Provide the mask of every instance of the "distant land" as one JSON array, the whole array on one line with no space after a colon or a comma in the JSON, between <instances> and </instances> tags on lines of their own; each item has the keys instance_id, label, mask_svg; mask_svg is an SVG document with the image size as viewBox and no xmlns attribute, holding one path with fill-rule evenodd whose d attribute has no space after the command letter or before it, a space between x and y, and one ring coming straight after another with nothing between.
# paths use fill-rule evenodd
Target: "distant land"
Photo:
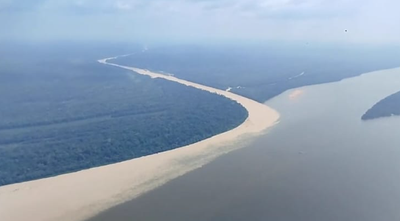
<instances>
[{"instance_id":1,"label":"distant land","mask_svg":"<svg viewBox=\"0 0 400 221\"><path fill-rule=\"evenodd\" d=\"M12 54L2 61L0 76L0 186L20 182L42 178L118 162L173 149L199 141L234 128L244 122L248 115L247 111L238 103L222 96L161 79L154 79L128 71L98 63L89 56L79 58L79 53L86 53L75 47L60 51L44 47L34 57L36 49L29 49L25 55Z\"/></svg>"},{"instance_id":2,"label":"distant land","mask_svg":"<svg viewBox=\"0 0 400 221\"><path fill-rule=\"evenodd\" d=\"M383 117L397 116L400 115L400 91L399 91L383 99L377 103L371 108L362 116L362 120L370 120Z\"/></svg>"},{"instance_id":3,"label":"distant land","mask_svg":"<svg viewBox=\"0 0 400 221\"><path fill-rule=\"evenodd\" d=\"M258 101L263 102L289 89L310 85L337 81L372 71L393 68L400 66L400 53L398 48L375 47L359 45L299 44L238 45L224 46L213 45L205 46L183 45L157 46L145 48L139 52L126 57L121 57L114 61L119 64L136 67L167 74L172 74L180 78L239 94Z\"/></svg>"}]
</instances>

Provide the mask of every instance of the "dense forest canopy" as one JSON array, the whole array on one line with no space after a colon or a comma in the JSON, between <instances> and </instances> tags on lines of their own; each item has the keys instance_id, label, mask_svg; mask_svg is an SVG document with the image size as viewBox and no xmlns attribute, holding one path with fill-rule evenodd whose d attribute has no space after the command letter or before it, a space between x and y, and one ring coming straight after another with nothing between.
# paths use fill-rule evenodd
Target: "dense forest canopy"
<instances>
[{"instance_id":1,"label":"dense forest canopy","mask_svg":"<svg viewBox=\"0 0 400 221\"><path fill-rule=\"evenodd\" d=\"M0 185L3 185L56 175L88 168L117 162L169 150L201 140L236 127L247 118L247 111L239 104L222 96L160 79L153 79L114 67L100 64L91 59L66 59L63 55L48 56L48 51L34 57L27 56L31 51L23 56L9 57L4 61L0 75ZM77 54L71 52L72 58Z\"/></svg>"}]
</instances>

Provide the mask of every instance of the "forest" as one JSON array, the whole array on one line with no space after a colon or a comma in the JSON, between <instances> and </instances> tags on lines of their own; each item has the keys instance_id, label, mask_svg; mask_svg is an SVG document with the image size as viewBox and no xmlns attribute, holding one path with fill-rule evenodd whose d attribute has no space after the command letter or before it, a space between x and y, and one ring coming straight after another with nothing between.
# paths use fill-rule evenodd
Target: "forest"
<instances>
[{"instance_id":1,"label":"forest","mask_svg":"<svg viewBox=\"0 0 400 221\"><path fill-rule=\"evenodd\" d=\"M236 102L221 96L160 79L152 79L121 69L100 64L91 59L69 60L61 56L47 57L44 52L42 56L22 58L17 55L14 60L10 58L2 63L0 74L0 186L20 182L47 177L136 158L172 149L199 141L238 126L247 118L248 112Z\"/></svg>"}]
</instances>

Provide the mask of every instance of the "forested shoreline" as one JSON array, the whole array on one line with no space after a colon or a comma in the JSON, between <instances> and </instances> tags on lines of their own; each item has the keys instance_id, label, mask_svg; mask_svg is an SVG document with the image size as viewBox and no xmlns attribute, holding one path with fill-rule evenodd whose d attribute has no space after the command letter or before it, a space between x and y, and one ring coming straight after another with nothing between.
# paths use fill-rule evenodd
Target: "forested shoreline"
<instances>
[{"instance_id":1,"label":"forested shoreline","mask_svg":"<svg viewBox=\"0 0 400 221\"><path fill-rule=\"evenodd\" d=\"M139 53L134 53L129 56L121 57L113 61L121 65L132 66L167 74L173 74L179 78L224 90L230 88L230 91L263 103L287 90L304 86L339 81L346 78L357 76L361 74L373 71L398 67L400 63L398 59L400 53L398 48L373 47L362 47L358 45L344 45L316 44L312 45L304 44L287 45L283 44L246 45L227 45L208 47L203 46L187 45L158 46Z\"/></svg>"},{"instance_id":2,"label":"forested shoreline","mask_svg":"<svg viewBox=\"0 0 400 221\"><path fill-rule=\"evenodd\" d=\"M48 61L5 69L0 72L0 143L0 186L20 182L47 177L136 158L173 149L199 141L231 129L241 124L248 116L247 111L238 103L219 95L160 79L154 79L121 69L100 64L94 61L75 63Z\"/></svg>"}]
</instances>

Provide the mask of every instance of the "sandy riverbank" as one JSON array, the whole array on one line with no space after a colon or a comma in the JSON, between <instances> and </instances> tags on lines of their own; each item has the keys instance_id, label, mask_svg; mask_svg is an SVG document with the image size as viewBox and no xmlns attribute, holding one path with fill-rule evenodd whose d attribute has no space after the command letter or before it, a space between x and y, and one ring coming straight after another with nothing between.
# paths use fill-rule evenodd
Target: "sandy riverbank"
<instances>
[{"instance_id":1,"label":"sandy riverbank","mask_svg":"<svg viewBox=\"0 0 400 221\"><path fill-rule=\"evenodd\" d=\"M265 105L233 93L194 83L171 76L154 73L146 70L113 64L106 62L112 58L98 60L102 63L134 71L140 74L147 75L153 78L161 78L222 95L238 102L247 109L249 116L243 124L231 130L193 144L169 151L123 162L44 179L27 182L0 187L0 221L23 221L27 220L36 221L74 221L83 220L113 206L134 198L165 183L170 180L197 168L209 162L216 157L237 148L239 143L245 138L259 133L276 124L280 115L274 110Z\"/></svg>"}]
</instances>

